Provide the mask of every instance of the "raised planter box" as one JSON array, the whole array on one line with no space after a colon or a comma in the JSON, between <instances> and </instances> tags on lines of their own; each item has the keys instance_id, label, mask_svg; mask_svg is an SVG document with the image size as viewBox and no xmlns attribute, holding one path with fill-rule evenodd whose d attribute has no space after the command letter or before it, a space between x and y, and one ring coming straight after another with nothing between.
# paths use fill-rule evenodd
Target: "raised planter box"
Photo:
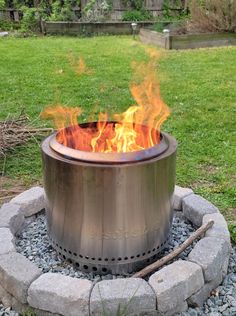
<instances>
[{"instance_id":1,"label":"raised planter box","mask_svg":"<svg viewBox=\"0 0 236 316\"><path fill-rule=\"evenodd\" d=\"M104 34L121 35L132 34L131 22L118 22L114 21L110 22L53 22L45 21L44 24L44 30L46 34L74 35L95 35ZM155 22L145 21L143 22L137 22L137 28L135 32L138 34L140 27L146 27L151 25Z\"/></svg>"},{"instance_id":2,"label":"raised planter box","mask_svg":"<svg viewBox=\"0 0 236 316\"><path fill-rule=\"evenodd\" d=\"M168 33L162 33L154 31L149 29L141 28L139 33L140 39L143 43L155 45L167 49L188 49L195 48L214 47L225 46L236 45L236 33L215 33L199 34L177 35L172 35Z\"/></svg>"}]
</instances>

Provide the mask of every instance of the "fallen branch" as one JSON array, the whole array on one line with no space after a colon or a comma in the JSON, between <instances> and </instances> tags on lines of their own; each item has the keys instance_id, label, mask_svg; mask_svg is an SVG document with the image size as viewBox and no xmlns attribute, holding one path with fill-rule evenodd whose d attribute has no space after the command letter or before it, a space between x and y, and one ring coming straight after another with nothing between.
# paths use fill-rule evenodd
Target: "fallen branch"
<instances>
[{"instance_id":1,"label":"fallen branch","mask_svg":"<svg viewBox=\"0 0 236 316\"><path fill-rule=\"evenodd\" d=\"M51 128L37 128L31 125L27 116L22 111L19 117L11 119L8 118L4 121L0 121L0 156L4 156L8 150L13 150L17 146L25 143L29 140L36 137L40 136L44 136L54 130Z\"/></svg>"},{"instance_id":2,"label":"fallen branch","mask_svg":"<svg viewBox=\"0 0 236 316\"><path fill-rule=\"evenodd\" d=\"M19 189L0 189L0 194L2 194L9 193L9 192L13 194L14 193L20 193L23 191Z\"/></svg>"},{"instance_id":3,"label":"fallen branch","mask_svg":"<svg viewBox=\"0 0 236 316\"><path fill-rule=\"evenodd\" d=\"M187 239L177 248L173 251L172 252L153 263L149 265L143 269L135 273L132 277L135 278L142 278L161 267L162 266L171 260L176 257L181 253L189 246L193 243L194 240L203 235L207 230L213 226L214 222L215 221L211 220L210 221L203 225L199 228Z\"/></svg>"},{"instance_id":4,"label":"fallen branch","mask_svg":"<svg viewBox=\"0 0 236 316\"><path fill-rule=\"evenodd\" d=\"M8 195L4 197L0 197L0 201L8 199L13 199L11 198L15 197L15 193L14 195Z\"/></svg>"}]
</instances>

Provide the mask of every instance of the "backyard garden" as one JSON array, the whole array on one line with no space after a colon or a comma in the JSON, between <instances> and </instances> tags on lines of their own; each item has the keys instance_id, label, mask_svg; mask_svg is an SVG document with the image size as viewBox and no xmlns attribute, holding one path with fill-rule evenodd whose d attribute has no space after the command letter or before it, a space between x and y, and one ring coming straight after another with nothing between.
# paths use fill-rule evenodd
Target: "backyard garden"
<instances>
[{"instance_id":1,"label":"backyard garden","mask_svg":"<svg viewBox=\"0 0 236 316\"><path fill-rule=\"evenodd\" d=\"M157 1L154 9L148 1L16 1L0 0L0 315L15 316L57 315L72 316L129 316L133 315L236 316L236 91L236 51L235 40L236 2L225 0L221 7L218 0L196 1L162 1ZM173 35L206 34L208 46L223 46L192 49L166 49L142 38L149 31L156 32L164 42ZM228 37L211 45L212 33ZM174 211L172 224L172 207Z\"/></svg>"},{"instance_id":2,"label":"backyard garden","mask_svg":"<svg viewBox=\"0 0 236 316\"><path fill-rule=\"evenodd\" d=\"M24 110L33 126L39 127L50 126L40 118L40 114L47 105L60 104L68 106L78 106L84 109L80 119L85 122L93 112L107 111L111 114L122 112L135 102L129 90L129 85L132 80L132 62L140 62L148 58L145 52L145 46L128 37L98 37L86 39L56 37L19 39L2 39L0 45L1 63L1 120L5 120L9 117L15 117ZM235 218L235 101L235 77L236 67L235 63L236 51L234 47L180 51L162 52L159 65L157 71L160 82L162 97L171 109L171 114L161 129L174 135L178 141L177 170L176 182L180 185L190 187L218 206L224 213L228 220ZM40 150L40 139L33 139L29 142L6 153L6 159L1 158L2 182L2 189L9 189L9 195L13 186L22 186L28 187L42 181L42 174ZM79 76L71 65L70 56L76 58L83 57L87 66L91 71Z\"/></svg>"}]
</instances>

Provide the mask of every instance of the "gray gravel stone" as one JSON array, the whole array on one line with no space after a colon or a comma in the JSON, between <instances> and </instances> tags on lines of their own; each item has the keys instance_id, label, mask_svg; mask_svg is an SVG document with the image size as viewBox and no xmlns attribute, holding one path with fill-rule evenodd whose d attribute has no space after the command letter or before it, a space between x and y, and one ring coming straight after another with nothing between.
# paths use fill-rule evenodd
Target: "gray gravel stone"
<instances>
[{"instance_id":1,"label":"gray gravel stone","mask_svg":"<svg viewBox=\"0 0 236 316\"><path fill-rule=\"evenodd\" d=\"M32 263L22 255L18 253L12 252L13 253L5 254L0 256L0 283L5 290L12 295L17 299L23 303L27 303L27 291L29 286L42 272Z\"/></svg>"},{"instance_id":2,"label":"gray gravel stone","mask_svg":"<svg viewBox=\"0 0 236 316\"><path fill-rule=\"evenodd\" d=\"M114 279L121 276L113 275L100 276L93 272L87 273L80 271L77 267L65 260L57 254L50 244L47 233L45 212L42 212L31 217L26 218L31 221L30 222L27 227L23 228L23 229L16 239L16 247L17 251L24 255L37 265L44 272L57 272L66 275L79 278L85 278L91 280L95 283L101 280L108 279ZM160 255L166 255L180 244L185 241L195 229L189 222L184 220L182 212L174 212L173 225L172 224L171 237L168 245ZM182 259L186 258L193 247L195 243L194 243L184 251L179 257ZM130 277L126 275L122 277Z\"/></svg>"},{"instance_id":3,"label":"gray gravel stone","mask_svg":"<svg viewBox=\"0 0 236 316\"><path fill-rule=\"evenodd\" d=\"M105 280L97 283L94 287L91 294L90 303L90 312L91 316L100 316L106 313L106 314L110 316L114 316L118 315L118 310L127 312L124 315L130 315L134 313L147 311L151 311L156 310L156 296L153 290L145 280L137 278L125 278L127 279Z\"/></svg>"},{"instance_id":4,"label":"gray gravel stone","mask_svg":"<svg viewBox=\"0 0 236 316\"><path fill-rule=\"evenodd\" d=\"M184 188L177 185L175 186L174 195L174 199L173 206L174 210L182 210L182 199L191 194L193 194L193 192L192 190L188 188Z\"/></svg>"},{"instance_id":5,"label":"gray gravel stone","mask_svg":"<svg viewBox=\"0 0 236 316\"><path fill-rule=\"evenodd\" d=\"M28 303L33 307L53 313L56 313L67 316L89 316L89 297L92 286L92 282L88 280L77 279L62 275L53 273L46 273L42 275L30 285L28 292Z\"/></svg>"},{"instance_id":6,"label":"gray gravel stone","mask_svg":"<svg viewBox=\"0 0 236 316\"><path fill-rule=\"evenodd\" d=\"M229 232L227 223L224 217L221 213L215 213L211 214L208 214L203 217L203 224L211 220L215 220L213 225L210 229L209 228L205 234L206 237L215 237L219 238L224 239L230 244L231 244L230 238L230 234Z\"/></svg>"},{"instance_id":7,"label":"gray gravel stone","mask_svg":"<svg viewBox=\"0 0 236 316\"><path fill-rule=\"evenodd\" d=\"M157 307L160 312L166 312L173 309L178 308L179 305L182 305L185 300L200 289L204 285L204 281L201 267L195 263L179 260L163 268L152 275L149 279L149 283L155 291L157 298Z\"/></svg>"},{"instance_id":8,"label":"gray gravel stone","mask_svg":"<svg viewBox=\"0 0 236 316\"><path fill-rule=\"evenodd\" d=\"M11 308L3 306L4 305L0 304L0 316L18 316L20 315L16 312L12 310L11 309Z\"/></svg>"},{"instance_id":9,"label":"gray gravel stone","mask_svg":"<svg viewBox=\"0 0 236 316\"><path fill-rule=\"evenodd\" d=\"M14 238L14 237L9 228L6 228L2 227L4 228L0 228L0 255L15 251Z\"/></svg>"},{"instance_id":10,"label":"gray gravel stone","mask_svg":"<svg viewBox=\"0 0 236 316\"><path fill-rule=\"evenodd\" d=\"M182 202L183 206L183 212L185 217L189 220L195 225L197 226L201 226L202 222L203 216L210 213L215 213L219 212L217 208L211 203L205 199L200 196L195 194L191 194L184 198Z\"/></svg>"},{"instance_id":11,"label":"gray gravel stone","mask_svg":"<svg viewBox=\"0 0 236 316\"><path fill-rule=\"evenodd\" d=\"M43 209L45 208L45 202L44 189L41 187L34 187L28 190L27 190L13 198L10 202L16 204L20 205L21 208L23 213L26 217L30 216L39 212Z\"/></svg>"},{"instance_id":12,"label":"gray gravel stone","mask_svg":"<svg viewBox=\"0 0 236 316\"><path fill-rule=\"evenodd\" d=\"M212 237L205 237L198 242L190 253L188 257L190 261L194 262L201 266L203 270L205 280L208 282L216 278L221 271L225 258L229 257L230 252L228 242L223 239L216 238Z\"/></svg>"},{"instance_id":13,"label":"gray gravel stone","mask_svg":"<svg viewBox=\"0 0 236 316\"><path fill-rule=\"evenodd\" d=\"M20 206L16 204L10 203L7 203L3 204L0 210L0 227L2 227L9 228L13 234L14 235L18 232L19 232L24 222L24 217L20 209Z\"/></svg>"}]
</instances>

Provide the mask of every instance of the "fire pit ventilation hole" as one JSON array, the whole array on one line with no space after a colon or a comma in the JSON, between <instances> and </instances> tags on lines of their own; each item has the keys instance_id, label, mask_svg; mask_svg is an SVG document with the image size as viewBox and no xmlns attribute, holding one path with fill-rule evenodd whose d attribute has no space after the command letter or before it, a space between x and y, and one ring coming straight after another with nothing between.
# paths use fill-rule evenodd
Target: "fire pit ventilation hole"
<instances>
[{"instance_id":1,"label":"fire pit ventilation hole","mask_svg":"<svg viewBox=\"0 0 236 316\"><path fill-rule=\"evenodd\" d=\"M104 261L105 266L109 262L113 262L113 263L117 262L122 263L122 261L135 260L133 261L137 260L136 258L144 257L148 255L153 252L160 251L165 245L168 241L168 237L167 240L151 250L149 250L140 254L133 255L129 257L129 256L114 258L116 257L106 258L100 258L102 257L97 258L93 257L85 256L81 254L78 255L77 253L67 249L60 246L54 240L50 239L53 246L57 248L58 249L58 253L63 259L69 261L67 262L72 263L74 262L76 267L87 272L92 272L90 271L96 272L100 271L105 274L109 271L106 267L102 266ZM99 261L99 266L96 266L96 263L94 262L95 266L89 262L77 262L76 256L78 258L84 259L82 261L86 260ZM149 263L157 258L157 254L153 254L151 258L143 259L145 262Z\"/></svg>"}]
</instances>

